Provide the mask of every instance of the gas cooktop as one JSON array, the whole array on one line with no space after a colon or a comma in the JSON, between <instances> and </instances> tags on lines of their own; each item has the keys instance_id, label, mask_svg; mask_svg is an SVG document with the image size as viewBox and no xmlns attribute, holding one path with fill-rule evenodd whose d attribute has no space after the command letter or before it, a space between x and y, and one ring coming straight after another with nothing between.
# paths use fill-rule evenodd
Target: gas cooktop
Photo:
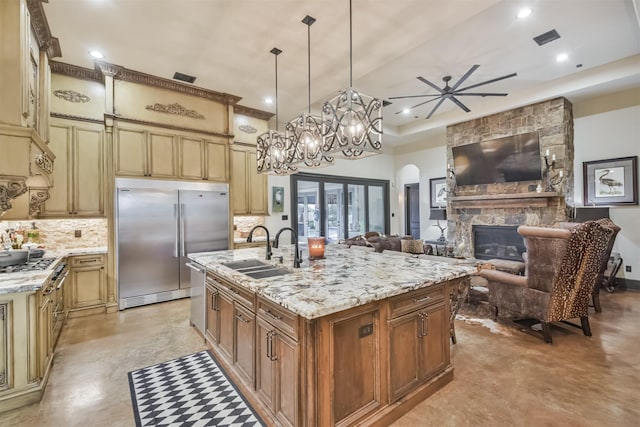
<instances>
[{"instance_id":1,"label":"gas cooktop","mask_svg":"<svg viewBox=\"0 0 640 427\"><path fill-rule=\"evenodd\" d=\"M33 271L45 270L56 260L55 256L50 258L42 258L31 261L25 263L13 265L8 266L0 267L0 274L7 273Z\"/></svg>"}]
</instances>

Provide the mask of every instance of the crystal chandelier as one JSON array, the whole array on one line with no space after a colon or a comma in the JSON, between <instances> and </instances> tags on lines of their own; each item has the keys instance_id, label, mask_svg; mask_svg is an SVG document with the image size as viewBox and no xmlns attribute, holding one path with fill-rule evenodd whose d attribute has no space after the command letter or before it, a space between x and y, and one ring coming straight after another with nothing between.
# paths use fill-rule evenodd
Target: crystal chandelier
<instances>
[{"instance_id":1,"label":"crystal chandelier","mask_svg":"<svg viewBox=\"0 0 640 427\"><path fill-rule=\"evenodd\" d=\"M308 15L301 22L307 25L308 41L308 111L303 113L287 123L286 130L287 135L291 138L296 151L295 160L302 167L315 168L330 165L334 163L333 156L327 153L322 134L322 122L320 117L311 114L311 76L310 53L310 26L317 20Z\"/></svg>"},{"instance_id":2,"label":"crystal chandelier","mask_svg":"<svg viewBox=\"0 0 640 427\"><path fill-rule=\"evenodd\" d=\"M276 112L275 116L276 126L276 131L270 130L258 136L256 145L257 171L264 174L286 175L294 173L297 173L297 168L294 164L296 159L296 148L291 137L285 133L278 132L278 106L277 87L278 89L277 57L283 51L275 47L270 52L275 56L275 96Z\"/></svg>"},{"instance_id":3,"label":"crystal chandelier","mask_svg":"<svg viewBox=\"0 0 640 427\"><path fill-rule=\"evenodd\" d=\"M349 87L340 93L334 98L324 103L322 108L323 140L328 153L348 159L356 159L382 153L382 101L365 94L360 93L352 87L353 68L352 59L352 0L349 0L349 9L350 65L350 76Z\"/></svg>"}]
</instances>

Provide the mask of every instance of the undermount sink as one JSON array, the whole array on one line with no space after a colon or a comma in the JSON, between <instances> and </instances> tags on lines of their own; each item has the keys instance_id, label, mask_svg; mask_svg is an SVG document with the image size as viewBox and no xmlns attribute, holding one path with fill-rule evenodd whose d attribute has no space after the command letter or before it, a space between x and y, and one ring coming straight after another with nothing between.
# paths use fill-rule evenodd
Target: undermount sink
<instances>
[{"instance_id":1,"label":"undermount sink","mask_svg":"<svg viewBox=\"0 0 640 427\"><path fill-rule=\"evenodd\" d=\"M231 269L239 272L245 275L255 279L285 275L290 273L290 271L284 268L275 266L271 264L255 259L246 259L248 260L235 261L221 264Z\"/></svg>"}]
</instances>

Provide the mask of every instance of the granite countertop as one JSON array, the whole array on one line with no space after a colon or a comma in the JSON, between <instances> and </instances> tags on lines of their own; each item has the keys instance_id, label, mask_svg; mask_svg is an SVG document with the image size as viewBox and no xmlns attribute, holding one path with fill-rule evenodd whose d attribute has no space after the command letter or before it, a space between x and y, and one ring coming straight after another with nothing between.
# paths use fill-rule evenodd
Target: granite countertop
<instances>
[{"instance_id":1,"label":"granite countertop","mask_svg":"<svg viewBox=\"0 0 640 427\"><path fill-rule=\"evenodd\" d=\"M327 245L325 252L325 259L309 261L307 249L303 248L303 263L300 269L292 269L293 245L274 249L272 260L265 261L265 248L251 248L203 253L188 254L189 258L217 273L307 319L313 319L445 281L469 275L477 271L475 264L452 264L435 260L408 257L393 253L379 253L355 250L339 245ZM286 275L259 279L253 279L243 274L225 267L222 263L244 259L257 259L287 268L291 273ZM279 256L283 256L283 264L279 264Z\"/></svg>"},{"instance_id":2,"label":"granite countertop","mask_svg":"<svg viewBox=\"0 0 640 427\"><path fill-rule=\"evenodd\" d=\"M107 254L107 247L92 247L90 248L80 248L57 250L46 250L43 258L49 258L54 257L57 259L44 270L7 273L0 273L0 294L4 294L24 292L32 292L38 290L44 285L55 268L64 257L71 256L97 254Z\"/></svg>"}]
</instances>

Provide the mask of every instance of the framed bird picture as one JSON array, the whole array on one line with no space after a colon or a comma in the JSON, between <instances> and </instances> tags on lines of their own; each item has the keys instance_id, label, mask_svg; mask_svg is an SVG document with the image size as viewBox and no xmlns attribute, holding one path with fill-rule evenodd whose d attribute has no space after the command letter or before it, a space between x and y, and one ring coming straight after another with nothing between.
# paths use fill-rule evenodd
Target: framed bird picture
<instances>
[{"instance_id":1,"label":"framed bird picture","mask_svg":"<svg viewBox=\"0 0 640 427\"><path fill-rule=\"evenodd\" d=\"M447 204L447 185L445 176L440 178L434 178L430 179L430 208L446 208Z\"/></svg>"},{"instance_id":2,"label":"framed bird picture","mask_svg":"<svg viewBox=\"0 0 640 427\"><path fill-rule=\"evenodd\" d=\"M583 176L584 194L583 205L588 206L636 205L638 205L638 156L583 162Z\"/></svg>"}]
</instances>

